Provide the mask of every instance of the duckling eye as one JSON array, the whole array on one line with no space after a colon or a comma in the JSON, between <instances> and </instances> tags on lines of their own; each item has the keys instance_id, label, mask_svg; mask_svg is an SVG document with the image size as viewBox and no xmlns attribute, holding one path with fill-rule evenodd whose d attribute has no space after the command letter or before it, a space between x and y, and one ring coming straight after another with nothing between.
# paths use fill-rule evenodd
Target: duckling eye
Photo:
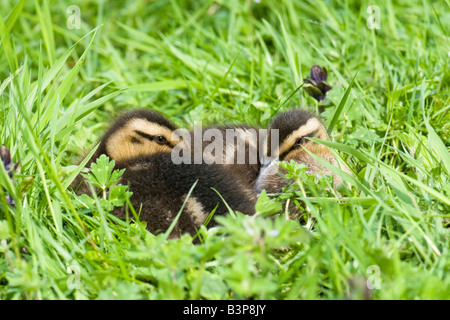
<instances>
[{"instance_id":1,"label":"duckling eye","mask_svg":"<svg viewBox=\"0 0 450 320\"><path fill-rule=\"evenodd\" d=\"M308 142L309 141L305 138L315 137L316 133L317 135L317 130L314 131L296 140L294 145L297 146L302 145Z\"/></svg>"},{"instance_id":2,"label":"duckling eye","mask_svg":"<svg viewBox=\"0 0 450 320\"><path fill-rule=\"evenodd\" d=\"M165 137L161 136L156 136L155 139L156 142L160 144L164 144L167 143L167 139Z\"/></svg>"}]
</instances>

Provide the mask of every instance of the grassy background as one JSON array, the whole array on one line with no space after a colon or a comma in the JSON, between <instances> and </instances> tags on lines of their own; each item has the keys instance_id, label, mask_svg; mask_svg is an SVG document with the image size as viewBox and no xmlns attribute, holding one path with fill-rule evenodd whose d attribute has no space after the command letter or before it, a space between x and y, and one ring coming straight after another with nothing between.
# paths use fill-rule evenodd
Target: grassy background
<instances>
[{"instance_id":1,"label":"grassy background","mask_svg":"<svg viewBox=\"0 0 450 320\"><path fill-rule=\"evenodd\" d=\"M380 4L380 30L371 30L366 27L368 1L197 1L18 1L0 0L0 143L11 149L14 163L20 160L21 169L12 182L0 165L0 299L242 299L347 299L448 299L450 295L450 247L449 243L450 193L450 69L450 2L386 1ZM328 96L332 105L321 114L328 126L334 117L331 145L356 175L344 177L351 185L343 201L310 181L301 182L304 192L288 189L283 197L305 202L307 214L300 222L286 220L284 213L271 219L262 216L248 217L239 214L221 219L221 227L204 232L204 244L193 246L189 235L173 242L147 233L140 224L123 223L113 218L98 200L96 206L85 207L67 187L79 155L93 147L113 116L130 107L146 107L163 112L181 126L190 127L196 119L208 123L244 122L265 127L275 113L297 106L317 111L317 103L299 88L313 63L327 67L332 88ZM80 7L81 28L69 29L66 22L74 13L66 10L71 4ZM14 208L4 198L8 192L16 200ZM343 95L357 73L348 98ZM368 290L367 282L380 285ZM291 167L292 175L302 169Z\"/></svg>"}]
</instances>

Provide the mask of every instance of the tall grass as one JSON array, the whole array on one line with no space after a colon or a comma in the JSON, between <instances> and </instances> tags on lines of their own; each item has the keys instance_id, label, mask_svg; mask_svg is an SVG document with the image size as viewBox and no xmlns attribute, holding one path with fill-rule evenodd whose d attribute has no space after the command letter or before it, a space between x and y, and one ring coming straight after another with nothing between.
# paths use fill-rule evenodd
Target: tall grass
<instances>
[{"instance_id":1,"label":"tall grass","mask_svg":"<svg viewBox=\"0 0 450 320\"><path fill-rule=\"evenodd\" d=\"M231 1L131 1L98 2L76 1L80 11L80 29L67 28L69 1L4 1L0 2L0 142L10 149L14 162L20 162L20 169L11 180L4 167L0 166L0 299L259 299L449 299L450 280L449 220L450 216L450 105L449 4L444 1L432 4L426 1L389 1L380 5L380 30L366 27L368 1ZM207 123L243 122L264 127L276 113L298 106L317 112L319 105L300 88L313 64L325 66L329 72L328 82L333 85L322 117L330 132L331 142L326 142L354 173L348 176L338 168L330 167L349 184L340 196L329 190L326 176L318 183L302 176L302 168L290 165L289 172L300 179L279 198L304 206L306 214L299 220L287 220L285 212L271 217L265 215L280 208L279 201L263 197L258 205L260 215L249 217L238 213L219 219L220 227L200 230L203 243L194 246L190 236L168 241L164 234L154 236L146 231L142 223L117 220L100 198L87 204L67 187L83 166L73 165L94 146L113 116L130 107L145 107L163 112L181 126L190 127L197 119ZM15 205L6 202L6 194L12 195Z\"/></svg>"}]
</instances>

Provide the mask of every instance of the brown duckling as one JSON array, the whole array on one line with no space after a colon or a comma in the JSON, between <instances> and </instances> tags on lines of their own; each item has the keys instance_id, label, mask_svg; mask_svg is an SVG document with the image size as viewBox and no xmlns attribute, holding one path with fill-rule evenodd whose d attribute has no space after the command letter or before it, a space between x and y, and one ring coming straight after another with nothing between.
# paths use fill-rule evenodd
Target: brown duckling
<instances>
[{"instance_id":1,"label":"brown duckling","mask_svg":"<svg viewBox=\"0 0 450 320\"><path fill-rule=\"evenodd\" d=\"M244 179L233 173L224 165L201 162L200 164L188 163L174 164L172 150L181 142L178 136L172 133L177 129L175 125L162 115L156 112L147 110L137 110L128 112L119 117L101 139L100 145L89 163L93 162L103 153L116 162L116 169L126 168L121 180L121 184L129 184L130 189L133 193L130 200L137 212L142 205L140 220L147 222L147 229L152 232L165 231L171 223L181 208L192 185L198 180L191 196L188 200L177 224L171 235L175 237L184 232L193 234L207 218L210 212L217 208L214 215L222 215L228 212L223 200L233 209L248 214L253 214L256 197ZM89 193L89 187L80 175L72 185L78 194L83 193ZM125 208L118 208L114 213L122 218L125 213ZM214 225L213 219L208 226ZM218 195L212 188L216 190L223 198Z\"/></svg>"},{"instance_id":2,"label":"brown duckling","mask_svg":"<svg viewBox=\"0 0 450 320\"><path fill-rule=\"evenodd\" d=\"M145 109L139 109L126 112L115 121L100 140L99 147L85 166L89 167L102 154L107 155L111 160L124 161L136 156L149 155L161 152L173 152L175 156L178 152L174 149L177 145L179 150L185 150L190 155L184 163L194 163L219 164L224 166L230 173L239 177L243 183L252 186L259 173L261 163L259 153L259 131L255 128L243 125L232 126L228 125L200 128L199 132L195 128L190 131L180 129L172 122L160 113ZM71 185L79 193L87 193L88 188L80 174ZM216 155L216 151L220 151L221 155Z\"/></svg>"},{"instance_id":3,"label":"brown duckling","mask_svg":"<svg viewBox=\"0 0 450 320\"><path fill-rule=\"evenodd\" d=\"M184 232L194 235L207 218L211 212L215 210L214 216L228 214L227 205L234 210L247 214L254 214L256 198L251 188L246 187L246 184L236 177L232 178L229 173L223 166L212 164L174 164L170 153L160 153L152 155L136 157L123 162L118 162L116 167L126 169L119 182L128 185L133 194L130 199L137 213L142 205L140 220L147 222L147 229L153 233L160 231L165 232L181 208L192 186L196 184L184 207L183 211L169 238L175 238ZM120 217L124 217L126 208L117 208L115 214ZM213 218L206 227L213 227L215 223Z\"/></svg>"},{"instance_id":4,"label":"brown duckling","mask_svg":"<svg viewBox=\"0 0 450 320\"><path fill-rule=\"evenodd\" d=\"M269 193L279 193L289 182L285 180L283 176L278 173L277 161L288 161L292 160L307 165L307 173L312 174L328 174L334 176L334 188L343 180L340 176L333 175L331 171L321 165L303 149L306 149L315 155L338 167L338 164L334 156L330 151L329 147L319 144L307 139L311 137L323 140L328 140L327 132L319 118L310 112L300 109L294 109L282 113L273 119L269 127L269 133L267 136L267 141L264 145L264 152L266 159L258 177L255 183L255 190L258 194L264 189ZM275 143L275 148L273 148L271 157L269 157L269 148L272 144L270 131L278 130L279 144ZM342 168L346 171L349 172L347 168Z\"/></svg>"},{"instance_id":5,"label":"brown duckling","mask_svg":"<svg viewBox=\"0 0 450 320\"><path fill-rule=\"evenodd\" d=\"M173 141L172 132L177 128L175 124L158 112L145 109L139 109L126 112L119 116L103 136L96 151L84 167L89 168L91 163L95 162L100 155L105 154L112 160L116 161L124 161L136 156L149 155L161 152L171 152L172 148L180 141ZM89 188L80 173L71 184L77 194L89 193Z\"/></svg>"}]
</instances>

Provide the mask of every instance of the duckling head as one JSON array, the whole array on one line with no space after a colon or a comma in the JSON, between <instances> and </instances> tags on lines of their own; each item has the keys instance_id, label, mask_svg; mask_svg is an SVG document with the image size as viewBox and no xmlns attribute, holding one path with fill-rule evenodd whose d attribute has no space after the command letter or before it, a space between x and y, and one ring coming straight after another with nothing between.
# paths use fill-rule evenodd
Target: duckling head
<instances>
[{"instance_id":1,"label":"duckling head","mask_svg":"<svg viewBox=\"0 0 450 320\"><path fill-rule=\"evenodd\" d=\"M331 172L319 164L307 151L337 166L335 158L328 147L308 139L309 138L317 138L323 140L328 140L327 132L324 126L318 117L308 111L300 109L294 109L283 113L274 118L270 125L264 149L264 163L255 184L255 191L260 192L265 189L269 192L280 192L282 187L287 183L277 174L278 170L278 161L289 161L293 160L299 163L304 163L307 167L307 173L312 174L331 174ZM273 130L278 130L278 143L272 143L273 134ZM336 178L334 182L338 182Z\"/></svg>"},{"instance_id":2,"label":"duckling head","mask_svg":"<svg viewBox=\"0 0 450 320\"><path fill-rule=\"evenodd\" d=\"M265 147L265 154L268 155L269 148L272 147L272 151L271 157L283 161L288 161L292 160L309 165L314 164L311 157L305 149L322 158L329 160L332 155L329 151L328 147L309 140L308 138L316 138L324 140L328 140L327 133L325 128L319 118L306 110L298 109L294 109L283 113L274 118L269 127L269 133ZM272 146L271 135L272 130L278 130L278 135L279 143Z\"/></svg>"},{"instance_id":3,"label":"duckling head","mask_svg":"<svg viewBox=\"0 0 450 320\"><path fill-rule=\"evenodd\" d=\"M149 110L143 109L130 111L125 113L118 118L104 135L97 152L101 154L105 154L117 162L125 161L134 157L154 154L162 152L170 152L179 141L173 141L172 132L178 128L173 123L160 113Z\"/></svg>"}]
</instances>

